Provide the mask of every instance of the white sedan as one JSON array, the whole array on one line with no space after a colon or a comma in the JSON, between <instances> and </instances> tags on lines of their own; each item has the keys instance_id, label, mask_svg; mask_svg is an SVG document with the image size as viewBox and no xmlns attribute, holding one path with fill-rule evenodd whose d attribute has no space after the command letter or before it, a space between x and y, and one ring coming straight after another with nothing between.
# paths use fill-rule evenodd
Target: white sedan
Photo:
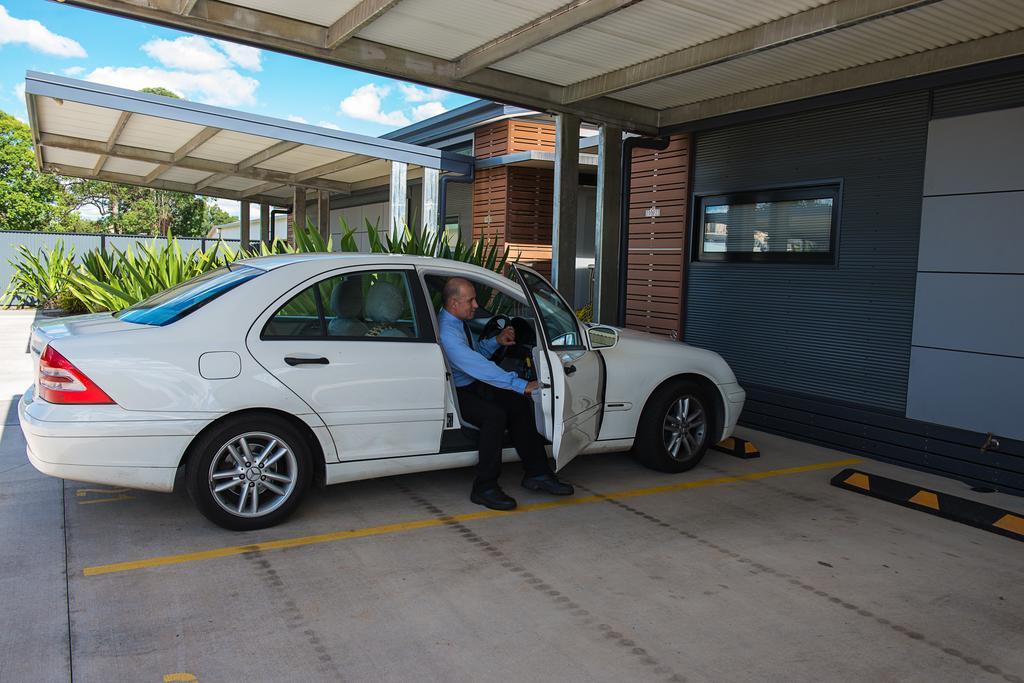
<instances>
[{"instance_id":1,"label":"white sedan","mask_svg":"<svg viewBox=\"0 0 1024 683\"><path fill-rule=\"evenodd\" d=\"M299 254L248 259L202 275L121 312L64 318L35 326L30 344L37 368L35 385L24 393L18 409L30 461L42 473L73 480L167 492L184 485L203 514L226 529L249 530L277 524L296 508L309 486L471 465L477 461L474 432L460 417L450 372L438 340L437 314L444 281L456 275L474 282L481 307L469 327L475 337L495 335L507 324L516 327L516 346L498 348L494 361L541 385L533 395L538 430L550 443L557 470L581 453L632 451L640 462L659 471L680 472L696 465L710 445L732 433L746 396L728 365L718 354L636 331L583 324L546 280L526 267L513 266L512 280L480 267L442 259L368 254ZM503 457L516 459L510 447Z\"/></svg>"}]
</instances>

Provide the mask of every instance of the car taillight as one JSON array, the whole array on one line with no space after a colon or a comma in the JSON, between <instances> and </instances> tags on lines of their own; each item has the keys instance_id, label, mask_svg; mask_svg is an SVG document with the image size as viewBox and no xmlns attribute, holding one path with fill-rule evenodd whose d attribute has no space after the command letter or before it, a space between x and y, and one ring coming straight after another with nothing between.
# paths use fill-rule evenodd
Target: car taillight
<instances>
[{"instance_id":1,"label":"car taillight","mask_svg":"<svg viewBox=\"0 0 1024 683\"><path fill-rule=\"evenodd\" d=\"M50 403L63 404L115 404L112 399L83 373L48 344L41 355L37 383L38 397Z\"/></svg>"}]
</instances>

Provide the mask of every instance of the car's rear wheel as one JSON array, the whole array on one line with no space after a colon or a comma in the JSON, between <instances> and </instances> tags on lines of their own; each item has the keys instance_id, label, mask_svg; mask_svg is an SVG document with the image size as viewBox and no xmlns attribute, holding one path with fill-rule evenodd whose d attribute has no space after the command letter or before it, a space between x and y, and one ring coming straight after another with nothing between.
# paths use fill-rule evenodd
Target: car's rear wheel
<instances>
[{"instance_id":1,"label":"car's rear wheel","mask_svg":"<svg viewBox=\"0 0 1024 683\"><path fill-rule=\"evenodd\" d=\"M715 418L713 402L701 386L689 380L674 380L659 388L649 399L640 418L633 450L634 456L643 464L652 469L665 472L682 472L694 468L704 456L712 441Z\"/></svg>"},{"instance_id":2,"label":"car's rear wheel","mask_svg":"<svg viewBox=\"0 0 1024 683\"><path fill-rule=\"evenodd\" d=\"M231 530L251 530L269 527L279 523L295 510L308 488L311 476L310 456L304 438L291 424L276 415L243 416L229 420L202 436L193 448L188 468L188 489L199 510L214 523Z\"/></svg>"}]
</instances>

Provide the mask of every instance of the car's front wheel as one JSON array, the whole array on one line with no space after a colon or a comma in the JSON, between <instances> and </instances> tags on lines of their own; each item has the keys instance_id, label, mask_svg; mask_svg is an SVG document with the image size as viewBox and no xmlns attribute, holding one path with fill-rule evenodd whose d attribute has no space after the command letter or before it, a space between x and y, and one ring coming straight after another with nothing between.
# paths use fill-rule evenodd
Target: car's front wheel
<instances>
[{"instance_id":1,"label":"car's front wheel","mask_svg":"<svg viewBox=\"0 0 1024 683\"><path fill-rule=\"evenodd\" d=\"M241 417L229 420L202 436L193 447L187 472L189 493L203 515L218 525L231 530L251 530L269 527L279 523L294 511L308 488L311 476L310 456L304 438L291 424L276 415Z\"/></svg>"},{"instance_id":2,"label":"car's front wheel","mask_svg":"<svg viewBox=\"0 0 1024 683\"><path fill-rule=\"evenodd\" d=\"M649 399L640 418L632 454L645 466L662 472L682 472L693 468L700 462L712 441L715 418L712 400L701 386L689 380L674 380L660 387Z\"/></svg>"}]
</instances>

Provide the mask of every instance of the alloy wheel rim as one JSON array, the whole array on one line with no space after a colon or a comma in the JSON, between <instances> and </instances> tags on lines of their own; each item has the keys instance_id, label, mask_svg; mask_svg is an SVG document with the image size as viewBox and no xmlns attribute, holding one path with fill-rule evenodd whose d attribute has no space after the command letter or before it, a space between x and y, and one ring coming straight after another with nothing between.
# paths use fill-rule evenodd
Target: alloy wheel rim
<instances>
[{"instance_id":1,"label":"alloy wheel rim","mask_svg":"<svg viewBox=\"0 0 1024 683\"><path fill-rule=\"evenodd\" d=\"M212 460L208 474L208 485L213 498L222 509L235 516L249 518L263 517L282 506L292 495L298 479L298 463L294 452L284 440L272 434L263 432L248 432L233 438L222 446Z\"/></svg>"},{"instance_id":2,"label":"alloy wheel rim","mask_svg":"<svg viewBox=\"0 0 1024 683\"><path fill-rule=\"evenodd\" d=\"M704 442L707 431L706 413L702 404L696 397L687 395L678 398L670 405L663 421L663 442L668 455L674 460L681 461L689 459L698 453Z\"/></svg>"}]
</instances>

